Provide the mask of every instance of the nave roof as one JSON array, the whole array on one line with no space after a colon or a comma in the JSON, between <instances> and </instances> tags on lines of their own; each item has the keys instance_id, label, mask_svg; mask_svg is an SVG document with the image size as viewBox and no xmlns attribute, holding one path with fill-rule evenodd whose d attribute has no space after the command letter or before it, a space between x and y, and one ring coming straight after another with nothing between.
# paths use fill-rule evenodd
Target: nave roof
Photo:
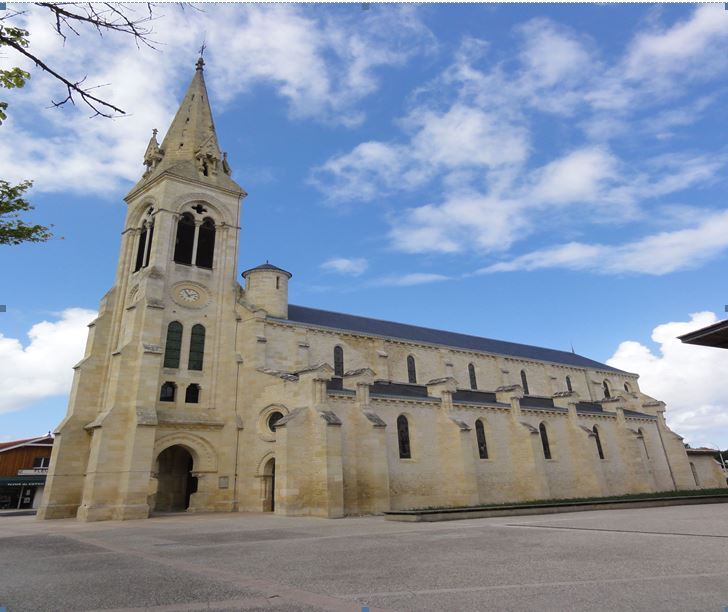
<instances>
[{"instance_id":1,"label":"nave roof","mask_svg":"<svg viewBox=\"0 0 728 612\"><path fill-rule=\"evenodd\" d=\"M301 324L390 338L419 342L525 359L550 362L563 365L607 371L623 374L623 371L608 365L571 352L475 336L400 323L294 305L288 305L288 321Z\"/></svg>"}]
</instances>

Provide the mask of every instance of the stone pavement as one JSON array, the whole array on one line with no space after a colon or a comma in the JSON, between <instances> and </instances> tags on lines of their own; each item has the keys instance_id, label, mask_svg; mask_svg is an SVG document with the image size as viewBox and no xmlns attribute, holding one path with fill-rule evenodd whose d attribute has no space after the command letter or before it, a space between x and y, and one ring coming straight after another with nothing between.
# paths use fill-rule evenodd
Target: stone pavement
<instances>
[{"instance_id":1,"label":"stone pavement","mask_svg":"<svg viewBox=\"0 0 728 612\"><path fill-rule=\"evenodd\" d=\"M559 610L723 610L728 604L728 511L721 504L466 520L441 523L393 523L376 516L335 520L279 517L268 514L166 515L143 521L82 524L72 520L38 521L32 516L0 517L0 606L11 612L29 611L148 610L158 611L235 610L369 610Z\"/></svg>"}]
</instances>

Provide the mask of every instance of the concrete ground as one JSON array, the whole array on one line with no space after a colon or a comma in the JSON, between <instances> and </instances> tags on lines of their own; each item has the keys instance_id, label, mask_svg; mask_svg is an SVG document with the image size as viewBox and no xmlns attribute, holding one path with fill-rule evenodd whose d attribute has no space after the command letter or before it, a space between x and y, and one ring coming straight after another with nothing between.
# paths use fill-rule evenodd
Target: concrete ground
<instances>
[{"instance_id":1,"label":"concrete ground","mask_svg":"<svg viewBox=\"0 0 728 612\"><path fill-rule=\"evenodd\" d=\"M728 604L728 512L724 504L481 519L436 523L397 523L374 517L340 519L288 518L262 514L220 515L167 515L145 521L81 524L73 520L38 521L32 516L0 516L0 606L11 612L27 611L150 610L158 611L227 610L372 610L555 610L723 610Z\"/></svg>"}]
</instances>

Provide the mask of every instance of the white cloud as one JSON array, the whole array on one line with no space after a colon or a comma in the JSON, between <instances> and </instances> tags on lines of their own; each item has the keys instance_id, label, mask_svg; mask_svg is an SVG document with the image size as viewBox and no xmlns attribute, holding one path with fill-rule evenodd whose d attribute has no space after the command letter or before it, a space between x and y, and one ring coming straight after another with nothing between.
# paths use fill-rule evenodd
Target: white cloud
<instances>
[{"instance_id":1,"label":"white cloud","mask_svg":"<svg viewBox=\"0 0 728 612\"><path fill-rule=\"evenodd\" d=\"M477 167L490 168L524 162L528 152L528 132L521 126L505 124L497 113L490 113L482 109L457 103L443 113L439 113L418 108L405 121L408 127L418 129L407 149L418 163L447 168Z\"/></svg>"},{"instance_id":2,"label":"white cloud","mask_svg":"<svg viewBox=\"0 0 728 612\"><path fill-rule=\"evenodd\" d=\"M518 202L482 195L476 192L456 192L449 196L446 201L440 204L429 204L406 211L393 226L390 232L390 237L399 250L412 253L436 252L443 253L451 253L460 252L472 247L485 251L496 251L507 249L517 238L520 232L525 230L527 221Z\"/></svg>"},{"instance_id":3,"label":"white cloud","mask_svg":"<svg viewBox=\"0 0 728 612\"><path fill-rule=\"evenodd\" d=\"M368 261L364 258L331 258L320 265L323 270L349 276L359 276L365 272L368 267Z\"/></svg>"},{"instance_id":4,"label":"white cloud","mask_svg":"<svg viewBox=\"0 0 728 612\"><path fill-rule=\"evenodd\" d=\"M450 280L450 277L444 275L433 273L409 273L401 275L385 277L372 283L373 286L398 286L405 287L436 282L441 282L446 280Z\"/></svg>"},{"instance_id":5,"label":"white cloud","mask_svg":"<svg viewBox=\"0 0 728 612\"><path fill-rule=\"evenodd\" d=\"M410 191L422 186L443 171L470 169L485 171L522 163L528 157L528 135L523 127L504 122L502 116L467 105L456 103L442 113L423 108L417 108L401 121L413 135L407 144L372 141L360 143L349 152L333 157L312 171L311 182L326 194L331 201L371 201L396 191Z\"/></svg>"},{"instance_id":6,"label":"white cloud","mask_svg":"<svg viewBox=\"0 0 728 612\"><path fill-rule=\"evenodd\" d=\"M682 344L678 336L714 323L718 320L713 312L691 313L689 321L672 322L661 324L654 328L651 338L660 347L655 351L637 341L626 341L621 343L615 353L607 362L611 366L640 374L640 388L645 393L667 403L667 422L676 433L683 435L692 446L718 445L722 448L728 448L728 398L725 392L724 377L728 367L728 350Z\"/></svg>"},{"instance_id":7,"label":"white cloud","mask_svg":"<svg viewBox=\"0 0 728 612\"><path fill-rule=\"evenodd\" d=\"M609 152L597 147L589 147L569 153L549 163L544 167L534 173L535 183L528 197L537 201L556 204L571 203L594 202L602 195L604 183L610 179L617 178L616 168L617 162L616 158Z\"/></svg>"},{"instance_id":8,"label":"white cloud","mask_svg":"<svg viewBox=\"0 0 728 612\"><path fill-rule=\"evenodd\" d=\"M72 367L83 357L88 330L87 326L96 316L95 311L79 308L70 308L63 311L55 321L42 321L32 326L28 333L29 342L24 346L20 339L6 337L0 334L0 363L4 364L0 372L0 386L4 390L0 400L0 413L19 410L39 400L69 392L73 375Z\"/></svg>"},{"instance_id":9,"label":"white cloud","mask_svg":"<svg viewBox=\"0 0 728 612\"><path fill-rule=\"evenodd\" d=\"M624 62L626 76L630 79L639 80L643 79L654 80L677 74L689 78L701 75L707 71L718 72L725 64L725 53L720 44L728 41L728 23L724 20L721 6L702 5L698 7L689 18L662 30L656 29L639 34L633 41ZM706 66L706 58L715 61L708 61Z\"/></svg>"},{"instance_id":10,"label":"white cloud","mask_svg":"<svg viewBox=\"0 0 728 612\"><path fill-rule=\"evenodd\" d=\"M672 217L671 236L654 234L676 202L664 202L665 196L714 182L727 162L724 154L680 151L631 159L617 156L625 147L610 146L610 140L638 133L657 140L671 137L671 130L690 125L710 103L710 97L683 101L679 109L663 89L678 88L685 77L685 66L662 70L665 82L630 78L625 67L639 61L668 66L677 56L670 58L669 45L684 41L686 48L676 54L690 64L718 53L728 56L723 34L727 26L709 25L709 19L726 22L720 7L698 7L688 18L669 27L638 30L621 55L605 60L591 40L552 21L537 18L515 28L519 45L494 57L489 42L465 37L450 66L429 84L414 91L412 108L399 123L404 133L397 139L363 142L347 153L336 155L314 170L312 182L334 203L359 201L398 206L391 196L399 193L422 194L422 204L388 211L389 238L396 249L411 253L495 252L507 250L537 234L578 236L592 227L644 224L647 238L619 246L572 244L556 246L496 266L493 270L547 267L555 264L592 270L601 256L609 257L605 267L609 272L638 271L660 274L695 264L723 250L722 240L714 238L706 226L696 235L692 223ZM583 138L540 147L533 130L540 112L570 121ZM676 251L639 264L634 259L672 241L680 242ZM693 237L711 236L705 245L684 244ZM717 45L718 52L699 40L702 33ZM717 72L700 73L701 79Z\"/></svg>"},{"instance_id":11,"label":"white cloud","mask_svg":"<svg viewBox=\"0 0 728 612\"><path fill-rule=\"evenodd\" d=\"M663 275L679 270L694 268L728 249L728 210L708 215L694 227L650 235L638 240L620 245L586 244L575 242L531 252L507 261L495 263L478 271L484 273L505 272L522 270L526 271L553 268L588 271L603 274L637 273L655 275Z\"/></svg>"},{"instance_id":12,"label":"white cloud","mask_svg":"<svg viewBox=\"0 0 728 612\"><path fill-rule=\"evenodd\" d=\"M417 53L428 52L433 46L431 35L410 8L393 8L336 20L328 19L319 11L304 7L272 5L206 5L203 10L187 11L168 5L154 8L163 15L156 22L153 37L160 51L136 47L131 39L110 32L99 38L91 29L78 38L71 36L66 45L52 30L47 11L31 6L20 24L30 31L31 50L60 72L76 79L87 75L85 85L104 85L95 92L132 115L112 121L103 118L87 119L91 112L82 103L49 110L50 100L65 97L59 84L21 58L8 58L31 71L32 77L24 89L9 91L10 112L0 142L0 164L4 169L4 178L15 181L33 177L38 191L67 191L114 193L142 176L142 154L154 126L163 134L178 106L182 86L186 86L193 74L195 49L203 38L208 42L206 75L213 99L220 105L259 86L269 87L287 102L291 116L353 126L364 118L358 102L378 89L378 70L400 66Z\"/></svg>"}]
</instances>

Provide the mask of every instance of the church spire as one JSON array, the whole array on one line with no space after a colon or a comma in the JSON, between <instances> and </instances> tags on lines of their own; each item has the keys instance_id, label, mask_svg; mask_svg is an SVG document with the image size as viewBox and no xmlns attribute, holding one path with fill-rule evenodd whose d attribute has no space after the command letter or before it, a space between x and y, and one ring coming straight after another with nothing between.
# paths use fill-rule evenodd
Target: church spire
<instances>
[{"instance_id":1,"label":"church spire","mask_svg":"<svg viewBox=\"0 0 728 612\"><path fill-rule=\"evenodd\" d=\"M204 76L204 61L201 55L196 63L195 73L176 114L165 136L161 146L157 145L156 132L148 146L144 158L147 169L137 188L166 172L187 178L191 178L232 190L243 191L230 177L231 171L226 155L220 149L208 97Z\"/></svg>"}]
</instances>

